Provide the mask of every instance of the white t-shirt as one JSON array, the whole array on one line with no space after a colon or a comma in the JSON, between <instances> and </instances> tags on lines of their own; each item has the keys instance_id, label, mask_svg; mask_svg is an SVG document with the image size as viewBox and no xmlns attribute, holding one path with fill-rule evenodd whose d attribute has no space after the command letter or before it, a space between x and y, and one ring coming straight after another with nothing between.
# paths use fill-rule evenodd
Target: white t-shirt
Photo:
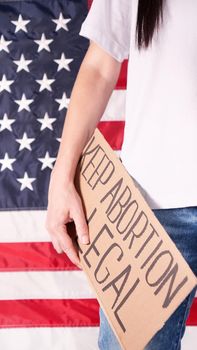
<instances>
[{"instance_id":1,"label":"white t-shirt","mask_svg":"<svg viewBox=\"0 0 197 350\"><path fill-rule=\"evenodd\" d=\"M197 0L168 0L164 1L163 21L158 32L155 31L152 44L148 49L138 50L135 44L135 35L138 0L94 0L91 8L80 30L81 35L94 41L120 62L127 58L129 59L128 68L124 139L121 154L122 161L127 170L139 185L144 196L151 208L165 208L197 206L197 37L196 22Z\"/></svg>"}]
</instances>

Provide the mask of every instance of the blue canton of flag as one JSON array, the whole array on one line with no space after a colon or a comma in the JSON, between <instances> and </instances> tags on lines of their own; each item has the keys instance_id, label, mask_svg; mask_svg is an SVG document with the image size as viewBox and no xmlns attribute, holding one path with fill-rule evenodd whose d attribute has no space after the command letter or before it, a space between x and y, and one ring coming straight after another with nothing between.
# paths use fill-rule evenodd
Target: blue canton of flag
<instances>
[{"instance_id":1,"label":"blue canton of flag","mask_svg":"<svg viewBox=\"0 0 197 350\"><path fill-rule=\"evenodd\" d=\"M73 85L81 63L88 46L88 40L78 34L82 23L87 15L88 9L86 0L59 0L9 1L0 1L0 209L45 209L47 205L47 197L50 174L55 162L61 138L62 130Z\"/></svg>"}]
</instances>

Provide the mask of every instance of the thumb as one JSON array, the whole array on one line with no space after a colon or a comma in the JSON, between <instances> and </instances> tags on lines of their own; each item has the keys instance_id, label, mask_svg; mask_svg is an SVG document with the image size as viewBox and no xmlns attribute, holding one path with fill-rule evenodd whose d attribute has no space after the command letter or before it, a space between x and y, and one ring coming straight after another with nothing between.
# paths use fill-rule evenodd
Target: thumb
<instances>
[{"instance_id":1,"label":"thumb","mask_svg":"<svg viewBox=\"0 0 197 350\"><path fill-rule=\"evenodd\" d=\"M76 211L74 216L73 217L75 223L77 234L78 237L80 242L83 244L87 244L90 242L89 239L89 233L88 226L86 222L85 215L81 204L80 203L77 211Z\"/></svg>"}]
</instances>

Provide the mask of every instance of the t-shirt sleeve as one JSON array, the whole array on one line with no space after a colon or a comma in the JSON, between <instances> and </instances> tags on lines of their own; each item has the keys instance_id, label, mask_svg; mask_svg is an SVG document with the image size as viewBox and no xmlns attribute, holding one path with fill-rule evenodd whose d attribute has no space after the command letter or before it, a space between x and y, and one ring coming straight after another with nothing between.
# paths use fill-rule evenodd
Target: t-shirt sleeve
<instances>
[{"instance_id":1,"label":"t-shirt sleeve","mask_svg":"<svg viewBox=\"0 0 197 350\"><path fill-rule=\"evenodd\" d=\"M93 2L87 16L82 24L79 34L95 42L104 49L107 53L111 54L114 58L121 62L129 56L130 41L131 11L131 0L93 0Z\"/></svg>"}]
</instances>

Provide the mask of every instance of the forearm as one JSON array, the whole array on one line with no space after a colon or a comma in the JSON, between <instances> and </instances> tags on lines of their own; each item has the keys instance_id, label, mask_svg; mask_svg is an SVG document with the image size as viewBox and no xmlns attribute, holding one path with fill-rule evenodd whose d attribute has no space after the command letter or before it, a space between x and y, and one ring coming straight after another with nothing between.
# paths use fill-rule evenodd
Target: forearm
<instances>
[{"instance_id":1,"label":"forearm","mask_svg":"<svg viewBox=\"0 0 197 350\"><path fill-rule=\"evenodd\" d=\"M56 162L64 173L64 178L68 180L73 180L78 160L84 147L93 133L97 125L103 114L118 77L117 73L110 78L112 79L107 79L94 67L90 65L84 65L82 64L73 88L67 113L63 129L61 142L58 153Z\"/></svg>"}]
</instances>

